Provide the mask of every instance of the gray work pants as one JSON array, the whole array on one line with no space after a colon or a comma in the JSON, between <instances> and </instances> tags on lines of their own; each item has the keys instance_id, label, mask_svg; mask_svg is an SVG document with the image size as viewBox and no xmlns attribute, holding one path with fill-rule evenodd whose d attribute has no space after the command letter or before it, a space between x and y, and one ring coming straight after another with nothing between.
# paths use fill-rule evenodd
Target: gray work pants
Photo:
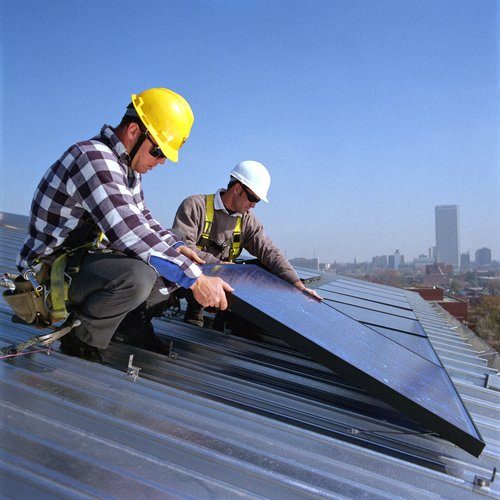
<instances>
[{"instance_id":1,"label":"gray work pants","mask_svg":"<svg viewBox=\"0 0 500 500\"><path fill-rule=\"evenodd\" d=\"M118 326L126 315L145 301L154 302L168 298L159 294L155 285L157 281L157 275L154 269L141 260L117 254L101 253L86 253L80 264L80 271L73 276L69 292L69 299L74 315L83 322L75 331L76 336L84 342L98 348L106 348Z\"/></svg>"}]
</instances>

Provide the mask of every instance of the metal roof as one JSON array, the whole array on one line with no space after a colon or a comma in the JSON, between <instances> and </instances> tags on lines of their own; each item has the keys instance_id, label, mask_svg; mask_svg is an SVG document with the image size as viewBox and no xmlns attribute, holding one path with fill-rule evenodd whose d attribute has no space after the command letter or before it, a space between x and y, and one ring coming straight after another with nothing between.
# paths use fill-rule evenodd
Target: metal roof
<instances>
[{"instance_id":1,"label":"metal roof","mask_svg":"<svg viewBox=\"0 0 500 500\"><path fill-rule=\"evenodd\" d=\"M488 366L487 359L471 347L441 308L430 305L415 293L369 284L371 294L395 298L402 292L451 377L487 445L477 459L448 442L430 434L397 411L279 341L265 336L260 342L186 325L176 319L155 322L155 330L166 340L172 341L172 358L114 343L105 352L105 364L95 364L54 351L50 355L36 353L0 361L2 405L1 450L2 495L7 498L100 497L159 497L232 498L236 496L277 498L388 497L423 498L441 497L468 498L475 494L500 497L499 480L491 481L500 453L500 392L486 386L488 378L500 376ZM11 270L24 232L0 228L0 271ZM10 313L3 300L0 304L0 343L14 343L34 334L32 327L10 323ZM366 287L365 282L331 275L340 286ZM126 374L130 354L134 354L133 365L140 368L138 379Z\"/></svg>"}]
</instances>

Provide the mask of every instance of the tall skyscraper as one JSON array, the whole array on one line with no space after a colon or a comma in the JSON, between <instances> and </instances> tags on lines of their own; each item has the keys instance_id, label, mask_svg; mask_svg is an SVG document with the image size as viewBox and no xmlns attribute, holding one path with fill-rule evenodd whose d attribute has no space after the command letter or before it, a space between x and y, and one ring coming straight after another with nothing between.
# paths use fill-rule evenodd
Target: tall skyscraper
<instances>
[{"instance_id":1,"label":"tall skyscraper","mask_svg":"<svg viewBox=\"0 0 500 500\"><path fill-rule=\"evenodd\" d=\"M440 263L451 264L456 270L459 266L459 258L460 254L459 247L459 214L458 205L444 205L435 207L436 252L436 262Z\"/></svg>"}]
</instances>

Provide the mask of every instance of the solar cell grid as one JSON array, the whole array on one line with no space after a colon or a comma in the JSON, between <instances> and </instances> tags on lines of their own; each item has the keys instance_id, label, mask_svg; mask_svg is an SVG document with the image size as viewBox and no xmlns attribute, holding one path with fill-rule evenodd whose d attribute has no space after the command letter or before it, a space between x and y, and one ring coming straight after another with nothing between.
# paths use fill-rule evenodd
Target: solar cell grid
<instances>
[{"instance_id":1,"label":"solar cell grid","mask_svg":"<svg viewBox=\"0 0 500 500\"><path fill-rule=\"evenodd\" d=\"M366 294L358 292L351 292L344 289L331 289L327 290L321 289L317 289L318 293L322 294L322 293L326 292L334 294L339 297L339 301L342 300L341 297L351 298L365 300L375 305L383 305L392 307L404 312L405 311L414 313L411 307L407 302L406 304L400 301L396 301L388 299L371 294Z\"/></svg>"},{"instance_id":2,"label":"solar cell grid","mask_svg":"<svg viewBox=\"0 0 500 500\"><path fill-rule=\"evenodd\" d=\"M357 321L371 325L373 325L400 331L404 333L426 337L425 332L417 320L408 319L384 313L352 306L346 304L334 303L331 301L326 301L329 306L343 313Z\"/></svg>"},{"instance_id":3,"label":"solar cell grid","mask_svg":"<svg viewBox=\"0 0 500 500\"><path fill-rule=\"evenodd\" d=\"M372 330L376 331L403 346L412 351L416 354L440 366L441 364L432 346L426 337L422 337L414 335L409 335L399 331L396 331L376 326L369 326Z\"/></svg>"},{"instance_id":4,"label":"solar cell grid","mask_svg":"<svg viewBox=\"0 0 500 500\"><path fill-rule=\"evenodd\" d=\"M345 377L350 381L397 408L429 429L448 439L476 456L483 450L484 443L444 368L413 352L398 343L363 325L324 303L319 302L286 282L255 266L227 265L204 266L204 272L209 275L220 276L231 284L236 290L230 296L231 310L280 337L292 346Z\"/></svg>"},{"instance_id":5,"label":"solar cell grid","mask_svg":"<svg viewBox=\"0 0 500 500\"><path fill-rule=\"evenodd\" d=\"M407 300L406 299L405 291L396 289L396 288L364 281L357 280L357 281L350 280L339 278L334 282L357 289L371 291L403 300Z\"/></svg>"},{"instance_id":6,"label":"solar cell grid","mask_svg":"<svg viewBox=\"0 0 500 500\"><path fill-rule=\"evenodd\" d=\"M382 303L384 303L411 310L411 306L405 298L395 298L382 293L377 293L373 290L368 291L365 289L354 288L340 283L334 282L326 285L322 285L317 289L331 291L357 297L364 298Z\"/></svg>"},{"instance_id":7,"label":"solar cell grid","mask_svg":"<svg viewBox=\"0 0 500 500\"><path fill-rule=\"evenodd\" d=\"M336 303L340 303L384 313L409 319L416 320L415 314L410 310L379 303L369 300L340 294L328 291L321 291L321 296L328 301L332 301L333 305Z\"/></svg>"}]
</instances>

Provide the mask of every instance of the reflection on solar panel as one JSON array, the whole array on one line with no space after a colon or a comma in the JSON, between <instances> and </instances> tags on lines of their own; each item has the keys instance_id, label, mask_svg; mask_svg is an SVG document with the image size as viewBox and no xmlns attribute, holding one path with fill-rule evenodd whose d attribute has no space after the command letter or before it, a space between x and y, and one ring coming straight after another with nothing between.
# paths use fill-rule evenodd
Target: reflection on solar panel
<instances>
[{"instance_id":1,"label":"reflection on solar panel","mask_svg":"<svg viewBox=\"0 0 500 500\"><path fill-rule=\"evenodd\" d=\"M381 331L376 331L358 322L324 303L319 302L296 288L262 269L251 265L204 265L204 272L209 275L222 277L236 289L231 298L231 309L285 340L288 344L342 375L348 380L395 407L420 423L474 455L478 456L484 447L484 443L462 402L445 369L433 359L416 349L411 350L402 342L397 342ZM401 334L402 338L413 337L427 342L426 338Z\"/></svg>"}]
</instances>

